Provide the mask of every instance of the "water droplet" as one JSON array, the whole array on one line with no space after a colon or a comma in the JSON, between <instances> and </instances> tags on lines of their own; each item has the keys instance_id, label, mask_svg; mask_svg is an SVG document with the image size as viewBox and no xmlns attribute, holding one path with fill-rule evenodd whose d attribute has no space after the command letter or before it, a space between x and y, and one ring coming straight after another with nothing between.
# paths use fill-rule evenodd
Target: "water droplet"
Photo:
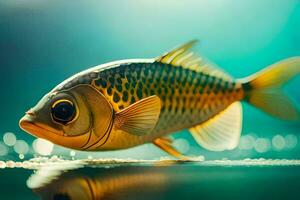
<instances>
[{"instance_id":1,"label":"water droplet","mask_svg":"<svg viewBox=\"0 0 300 200\"><path fill-rule=\"evenodd\" d=\"M24 159L24 154L19 154L19 157L21 160Z\"/></svg>"},{"instance_id":2,"label":"water droplet","mask_svg":"<svg viewBox=\"0 0 300 200\"><path fill-rule=\"evenodd\" d=\"M75 151L70 151L70 156L73 157L77 154L76 153Z\"/></svg>"}]
</instances>

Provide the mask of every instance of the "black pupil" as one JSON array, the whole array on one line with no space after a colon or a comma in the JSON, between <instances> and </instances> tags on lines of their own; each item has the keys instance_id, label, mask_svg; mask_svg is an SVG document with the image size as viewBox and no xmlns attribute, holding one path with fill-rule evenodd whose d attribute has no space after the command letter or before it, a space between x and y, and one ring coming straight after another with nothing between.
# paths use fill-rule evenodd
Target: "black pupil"
<instances>
[{"instance_id":1,"label":"black pupil","mask_svg":"<svg viewBox=\"0 0 300 200\"><path fill-rule=\"evenodd\" d=\"M65 123L70 121L74 118L75 114L75 110L74 105L69 102L65 101L64 101L55 105L52 109L52 113L53 117L56 121Z\"/></svg>"}]
</instances>

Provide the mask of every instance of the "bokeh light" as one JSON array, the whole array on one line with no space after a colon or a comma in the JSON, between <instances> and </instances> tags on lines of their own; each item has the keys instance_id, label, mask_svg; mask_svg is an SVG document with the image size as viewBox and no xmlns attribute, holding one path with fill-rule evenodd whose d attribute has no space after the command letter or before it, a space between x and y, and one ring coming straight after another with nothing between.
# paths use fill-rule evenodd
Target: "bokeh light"
<instances>
[{"instance_id":1,"label":"bokeh light","mask_svg":"<svg viewBox=\"0 0 300 200\"><path fill-rule=\"evenodd\" d=\"M296 147L298 142L297 136L293 134L289 134L285 136L285 143L287 148L292 149Z\"/></svg>"},{"instance_id":2,"label":"bokeh light","mask_svg":"<svg viewBox=\"0 0 300 200\"><path fill-rule=\"evenodd\" d=\"M255 142L254 146L255 150L259 153L264 153L270 150L271 144L270 140L265 138L258 138Z\"/></svg>"},{"instance_id":3,"label":"bokeh light","mask_svg":"<svg viewBox=\"0 0 300 200\"><path fill-rule=\"evenodd\" d=\"M248 135L242 136L240 140L239 147L239 149L246 150L250 150L254 148L255 142L256 141L254 136L253 136L249 134Z\"/></svg>"},{"instance_id":4,"label":"bokeh light","mask_svg":"<svg viewBox=\"0 0 300 200\"><path fill-rule=\"evenodd\" d=\"M9 151L7 146L2 142L0 142L0 156L6 156L7 155Z\"/></svg>"},{"instance_id":5,"label":"bokeh light","mask_svg":"<svg viewBox=\"0 0 300 200\"><path fill-rule=\"evenodd\" d=\"M15 134L11 132L8 132L3 135L3 139L4 143L8 146L14 146L16 142L16 138Z\"/></svg>"},{"instance_id":6,"label":"bokeh light","mask_svg":"<svg viewBox=\"0 0 300 200\"><path fill-rule=\"evenodd\" d=\"M19 154L24 154L28 153L29 149L29 147L27 143L28 142L26 142L23 140L17 140L13 148L14 148L14 151Z\"/></svg>"},{"instance_id":7,"label":"bokeh light","mask_svg":"<svg viewBox=\"0 0 300 200\"><path fill-rule=\"evenodd\" d=\"M274 149L275 150L279 151L284 149L286 144L285 145L285 140L283 136L281 135L275 135L272 139L272 145Z\"/></svg>"},{"instance_id":8,"label":"bokeh light","mask_svg":"<svg viewBox=\"0 0 300 200\"><path fill-rule=\"evenodd\" d=\"M180 138L181 139L176 139L173 143L174 145L179 151L183 153L187 153L190 149L190 145L188 141L186 139Z\"/></svg>"},{"instance_id":9,"label":"bokeh light","mask_svg":"<svg viewBox=\"0 0 300 200\"><path fill-rule=\"evenodd\" d=\"M53 146L55 145L49 141L44 139L38 138L39 139L35 139L33 143L33 148L35 152L41 155L46 156L51 154L53 150Z\"/></svg>"}]
</instances>

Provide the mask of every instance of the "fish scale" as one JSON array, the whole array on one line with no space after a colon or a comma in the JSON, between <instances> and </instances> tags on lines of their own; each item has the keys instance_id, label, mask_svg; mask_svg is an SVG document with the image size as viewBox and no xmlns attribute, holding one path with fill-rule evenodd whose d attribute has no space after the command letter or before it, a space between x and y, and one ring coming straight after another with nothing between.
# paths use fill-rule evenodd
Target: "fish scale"
<instances>
[{"instance_id":1,"label":"fish scale","mask_svg":"<svg viewBox=\"0 0 300 200\"><path fill-rule=\"evenodd\" d=\"M161 114L157 125L153 132L155 136L189 127L198 124L207 120L221 111L234 101L240 100L243 96L241 85L234 82L230 82L205 73L193 71L185 68L157 62L151 63L127 63L107 69L99 71L97 78L91 80L92 85L98 89L109 101L116 112L146 97L153 95L159 96L162 102Z\"/></svg>"}]
</instances>

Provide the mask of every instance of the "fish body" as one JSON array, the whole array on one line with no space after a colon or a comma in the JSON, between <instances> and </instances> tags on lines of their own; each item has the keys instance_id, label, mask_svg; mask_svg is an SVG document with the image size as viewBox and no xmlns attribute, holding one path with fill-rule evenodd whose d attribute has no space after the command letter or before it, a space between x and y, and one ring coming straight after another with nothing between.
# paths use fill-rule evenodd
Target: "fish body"
<instances>
[{"instance_id":1,"label":"fish body","mask_svg":"<svg viewBox=\"0 0 300 200\"><path fill-rule=\"evenodd\" d=\"M239 101L244 100L277 117L288 119L297 117L297 111L289 101L276 98L279 94L279 86L291 78L300 71L300 59L297 57L289 59L270 67L266 70L245 79L235 79L230 76L212 64L190 51L191 46L196 42L192 41L177 48L155 59L138 59L118 61L94 67L73 76L57 86L38 103L20 123L21 127L28 132L40 137L47 139L64 146L82 150L112 150L129 148L146 143L153 143L162 149L175 156L180 154L172 146L171 140L164 138L174 132L188 128L197 142L205 148L217 151L231 149L237 146L240 137L242 118L242 109ZM285 103L287 112L283 113L281 109L275 109L273 105L269 105L265 102L270 101L274 97L274 103ZM279 81L280 75L285 70L290 72ZM47 116L50 109L52 113L51 117ZM51 135L42 132L51 132ZM40 122L37 118L43 118ZM70 120L64 119L69 116Z\"/></svg>"},{"instance_id":2,"label":"fish body","mask_svg":"<svg viewBox=\"0 0 300 200\"><path fill-rule=\"evenodd\" d=\"M168 64L157 62L153 59L138 60L126 60L107 64L103 67L101 65L81 74L75 76L53 90L53 92L67 90L79 84L88 84L95 88L105 96L113 108L115 113L144 98L155 95L159 97L162 103L160 116L156 126L151 133L143 136L137 136L116 131L112 131L107 141L101 148L109 149L126 148L142 144L151 142L158 137L162 137L174 132L191 127L204 122L211 118L229 106L230 104L243 98L243 92L241 84L237 83L233 80L227 78L217 77L207 73ZM98 149L95 145L93 148Z\"/></svg>"}]
</instances>

